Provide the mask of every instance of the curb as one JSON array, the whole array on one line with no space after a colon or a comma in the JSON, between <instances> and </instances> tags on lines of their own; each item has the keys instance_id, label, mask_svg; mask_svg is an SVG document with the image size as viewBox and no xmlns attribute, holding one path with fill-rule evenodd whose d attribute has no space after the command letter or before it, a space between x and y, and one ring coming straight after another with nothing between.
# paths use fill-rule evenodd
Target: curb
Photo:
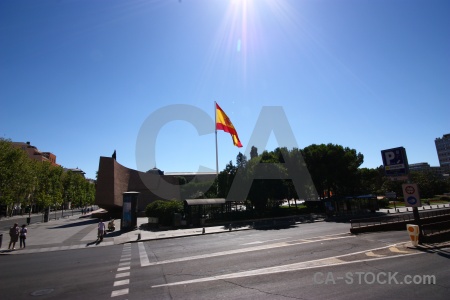
<instances>
[{"instance_id":1,"label":"curb","mask_svg":"<svg viewBox=\"0 0 450 300\"><path fill-rule=\"evenodd\" d=\"M162 240L171 239L175 239L187 237L197 236L208 235L226 233L248 230L253 230L253 228L243 228L241 229L237 229L229 231L206 232L204 233L195 233L183 235L176 236L172 236L153 238L141 239L126 241L128 242L118 243L120 244L133 243L147 241Z\"/></svg>"}]
</instances>

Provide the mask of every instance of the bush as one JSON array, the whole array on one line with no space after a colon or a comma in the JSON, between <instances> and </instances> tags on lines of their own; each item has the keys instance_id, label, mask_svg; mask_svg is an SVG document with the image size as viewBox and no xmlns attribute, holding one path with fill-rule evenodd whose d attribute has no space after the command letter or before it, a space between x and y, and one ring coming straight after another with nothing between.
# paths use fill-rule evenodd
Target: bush
<instances>
[{"instance_id":1,"label":"bush","mask_svg":"<svg viewBox=\"0 0 450 300\"><path fill-rule=\"evenodd\" d=\"M166 226L172 225L173 217L174 213L183 213L183 202L178 200L169 200L171 201L163 200L157 200L149 204L148 204L145 210L146 217L153 217L159 219L159 224Z\"/></svg>"}]
</instances>

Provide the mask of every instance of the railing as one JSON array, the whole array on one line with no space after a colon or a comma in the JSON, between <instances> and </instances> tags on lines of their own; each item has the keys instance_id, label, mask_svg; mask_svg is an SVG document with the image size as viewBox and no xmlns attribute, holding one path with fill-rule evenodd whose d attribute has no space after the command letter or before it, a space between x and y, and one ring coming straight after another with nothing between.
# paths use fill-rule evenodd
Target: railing
<instances>
[{"instance_id":1,"label":"railing","mask_svg":"<svg viewBox=\"0 0 450 300\"><path fill-rule=\"evenodd\" d=\"M356 228L372 226L409 221L414 221L414 216L412 212L407 212L393 215L379 217L359 219L351 220L351 228ZM419 214L421 219L433 218L441 216L450 215L450 209L446 208L447 209L440 209L424 211L420 211Z\"/></svg>"},{"instance_id":2,"label":"railing","mask_svg":"<svg viewBox=\"0 0 450 300\"><path fill-rule=\"evenodd\" d=\"M450 221L441 221L443 222L438 222L422 225L422 231L424 235L431 235L443 233L448 232L450 232Z\"/></svg>"},{"instance_id":3,"label":"railing","mask_svg":"<svg viewBox=\"0 0 450 300\"><path fill-rule=\"evenodd\" d=\"M249 226L253 228L279 227L285 227L294 225L297 223L309 223L313 222L317 220L323 219L326 217L324 215L311 213L309 214L280 217L269 218L249 220L235 221L230 221L228 225L225 225L226 229L230 227L234 228L246 226Z\"/></svg>"}]
</instances>

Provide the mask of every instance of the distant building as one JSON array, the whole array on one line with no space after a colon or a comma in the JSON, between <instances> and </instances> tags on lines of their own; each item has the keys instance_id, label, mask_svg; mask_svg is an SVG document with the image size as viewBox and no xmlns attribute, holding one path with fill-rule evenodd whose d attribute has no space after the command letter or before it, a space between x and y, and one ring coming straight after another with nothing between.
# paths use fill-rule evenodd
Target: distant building
<instances>
[{"instance_id":1,"label":"distant building","mask_svg":"<svg viewBox=\"0 0 450 300\"><path fill-rule=\"evenodd\" d=\"M56 156L50 152L41 152L41 151L37 149L37 147L31 145L30 142L22 143L24 142L12 142L12 145L23 150L27 153L28 157L35 160L43 162L46 161L51 163L51 165L55 166L59 166L56 162Z\"/></svg>"},{"instance_id":2,"label":"distant building","mask_svg":"<svg viewBox=\"0 0 450 300\"><path fill-rule=\"evenodd\" d=\"M427 171L431 170L431 166L427 163L423 162L424 163L419 163L409 164L409 170L412 171Z\"/></svg>"},{"instance_id":3,"label":"distant building","mask_svg":"<svg viewBox=\"0 0 450 300\"><path fill-rule=\"evenodd\" d=\"M445 167L446 168L450 166L450 134L446 134L441 138L437 138L435 139L435 143L439 161L441 167Z\"/></svg>"},{"instance_id":4,"label":"distant building","mask_svg":"<svg viewBox=\"0 0 450 300\"><path fill-rule=\"evenodd\" d=\"M450 164L449 166L439 167L433 167L428 164L430 163L421 162L423 163L419 163L409 164L409 171L416 172L431 172L440 175L444 176L449 174L450 168Z\"/></svg>"},{"instance_id":5,"label":"distant building","mask_svg":"<svg viewBox=\"0 0 450 300\"><path fill-rule=\"evenodd\" d=\"M64 171L70 171L76 174L80 174L84 177L86 173L80 169L78 168L64 168Z\"/></svg>"}]
</instances>

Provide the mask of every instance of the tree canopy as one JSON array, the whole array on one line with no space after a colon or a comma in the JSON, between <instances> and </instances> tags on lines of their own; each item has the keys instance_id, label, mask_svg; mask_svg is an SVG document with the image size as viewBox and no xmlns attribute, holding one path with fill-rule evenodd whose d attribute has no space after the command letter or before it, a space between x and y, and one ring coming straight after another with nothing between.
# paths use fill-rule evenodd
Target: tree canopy
<instances>
[{"instance_id":1,"label":"tree canopy","mask_svg":"<svg viewBox=\"0 0 450 300\"><path fill-rule=\"evenodd\" d=\"M11 212L14 206L24 207L33 205L43 208L51 206L59 207L65 202L71 202L76 206L84 206L93 204L95 201L95 185L84 178L81 174L77 174L70 171L65 171L61 166L54 166L47 162L40 162L29 158L23 150L13 146L10 140L0 139L0 205L7 208L7 211Z\"/></svg>"}]
</instances>

